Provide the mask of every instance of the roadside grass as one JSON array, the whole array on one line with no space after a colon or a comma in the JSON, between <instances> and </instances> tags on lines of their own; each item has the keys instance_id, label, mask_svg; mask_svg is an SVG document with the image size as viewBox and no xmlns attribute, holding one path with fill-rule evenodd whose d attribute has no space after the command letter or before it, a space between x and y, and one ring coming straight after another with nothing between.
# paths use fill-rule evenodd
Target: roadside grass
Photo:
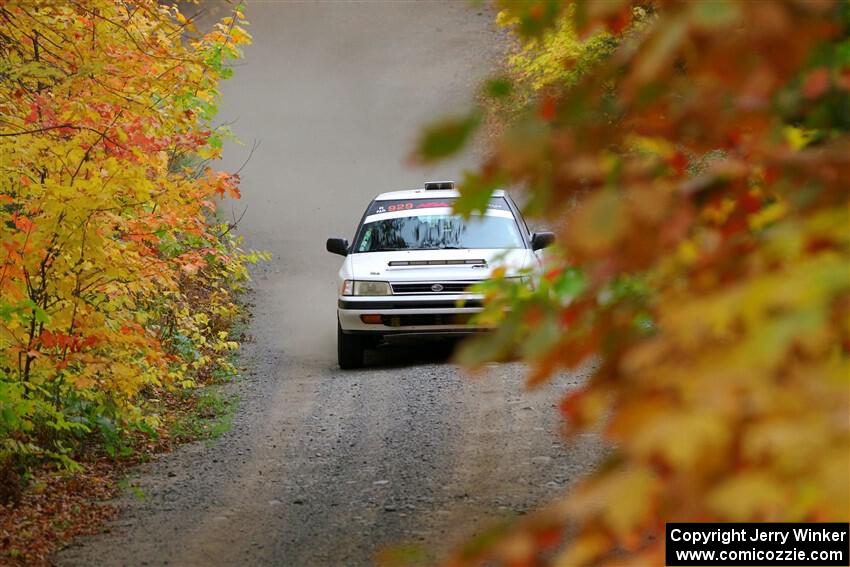
<instances>
[{"instance_id":1,"label":"roadside grass","mask_svg":"<svg viewBox=\"0 0 850 567\"><path fill-rule=\"evenodd\" d=\"M203 440L211 447L221 436L232 428L232 423L235 412L238 407L238 397L234 394L225 392L220 385L210 385L196 390L189 394L195 398L191 403L194 408L193 412L180 415L171 424L169 428L169 435L178 442L184 442L198 440Z\"/></svg>"},{"instance_id":2,"label":"roadside grass","mask_svg":"<svg viewBox=\"0 0 850 567\"><path fill-rule=\"evenodd\" d=\"M147 496L142 489L138 485L133 483L129 478L123 478L116 483L116 485L121 491L130 492L134 495L133 496L140 500L145 500Z\"/></svg>"},{"instance_id":3,"label":"roadside grass","mask_svg":"<svg viewBox=\"0 0 850 567\"><path fill-rule=\"evenodd\" d=\"M234 417L240 401L237 394L227 391L226 385L238 380L238 375L223 368L217 368L212 371L209 384L190 391L188 395L195 396L192 405L194 411L180 416L173 422L170 428L172 436L182 440L204 440L208 446L212 446L222 435L231 430ZM230 335L239 338L240 344L247 336L249 317L243 316L236 320L230 330ZM239 350L230 353L227 361L238 368ZM247 306L242 303L243 313L247 313Z\"/></svg>"},{"instance_id":4,"label":"roadside grass","mask_svg":"<svg viewBox=\"0 0 850 567\"><path fill-rule=\"evenodd\" d=\"M178 409L171 417L167 426L168 436L177 443L182 443L203 440L211 447L222 435L230 430L239 402L239 396L227 390L226 386L238 380L238 375L223 367L217 367L211 371L205 383L194 389L179 390L178 395L180 399L175 405ZM242 316L236 319L230 329L229 334L242 344L248 341L248 332L250 305L241 300ZM238 368L240 349L228 354L228 362L234 368Z\"/></svg>"}]
</instances>

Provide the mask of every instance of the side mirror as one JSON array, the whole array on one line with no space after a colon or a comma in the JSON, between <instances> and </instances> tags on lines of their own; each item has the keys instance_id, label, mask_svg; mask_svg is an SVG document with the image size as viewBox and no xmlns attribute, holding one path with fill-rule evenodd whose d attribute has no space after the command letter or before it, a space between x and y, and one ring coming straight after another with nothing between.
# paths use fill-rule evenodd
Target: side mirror
<instances>
[{"instance_id":1,"label":"side mirror","mask_svg":"<svg viewBox=\"0 0 850 567\"><path fill-rule=\"evenodd\" d=\"M327 251L336 254L343 256L347 256L349 248L349 243L347 239L341 238L330 238L327 240L326 247Z\"/></svg>"},{"instance_id":2,"label":"side mirror","mask_svg":"<svg viewBox=\"0 0 850 567\"><path fill-rule=\"evenodd\" d=\"M551 245L555 242L555 234L551 232L546 231L542 232L536 232L532 234L532 249L536 251L547 247Z\"/></svg>"}]
</instances>

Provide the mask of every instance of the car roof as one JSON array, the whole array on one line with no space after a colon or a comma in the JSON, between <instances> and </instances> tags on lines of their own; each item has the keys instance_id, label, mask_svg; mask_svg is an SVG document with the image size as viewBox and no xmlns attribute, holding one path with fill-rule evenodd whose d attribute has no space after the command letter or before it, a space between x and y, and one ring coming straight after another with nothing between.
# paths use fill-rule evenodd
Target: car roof
<instances>
[{"instance_id":1,"label":"car roof","mask_svg":"<svg viewBox=\"0 0 850 567\"><path fill-rule=\"evenodd\" d=\"M422 188L418 189L395 191L382 193L374 197L376 201L397 200L426 198L446 198L459 197L460 193L456 190L451 189L447 190L428 190ZM503 197L505 194L503 190L495 190L492 197Z\"/></svg>"}]
</instances>

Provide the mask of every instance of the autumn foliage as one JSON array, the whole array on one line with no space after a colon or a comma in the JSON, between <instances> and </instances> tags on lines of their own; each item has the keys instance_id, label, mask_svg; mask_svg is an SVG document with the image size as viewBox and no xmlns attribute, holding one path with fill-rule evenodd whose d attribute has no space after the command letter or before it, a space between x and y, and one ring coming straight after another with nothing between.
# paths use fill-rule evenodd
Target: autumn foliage
<instances>
[{"instance_id":1,"label":"autumn foliage","mask_svg":"<svg viewBox=\"0 0 850 567\"><path fill-rule=\"evenodd\" d=\"M499 324L497 333L465 346L460 359L471 365L518 355L530 362L530 387L596 356L596 370L584 387L560 401L568 433L599 429L613 445L613 456L565 497L506 536L459 551L454 565L495 561L509 565L664 565L663 525L669 521L847 521L850 502L850 320L850 218L850 4L843 1L781 1L629 2L601 0L568 5L545 1L504 2L500 20L510 26L521 44L503 74L486 83L483 105L455 123L463 125L488 113L497 123L484 164L465 178L462 211L475 210L496 186L515 185L528 196L528 211L558 229L560 247L550 257L535 291L500 281L485 287L489 307L483 316ZM441 138L458 135L450 121L424 131L417 158L426 162L443 156L428 149L452 146Z\"/></svg>"},{"instance_id":2,"label":"autumn foliage","mask_svg":"<svg viewBox=\"0 0 850 567\"><path fill-rule=\"evenodd\" d=\"M213 127L218 83L232 73L227 63L240 56L240 47L249 41L239 7L204 35L175 8L152 1L93 0L64 2L0 0L0 344L0 466L20 470L36 460L53 459L71 468L76 445L95 436L108 444L129 430L153 431L161 422L155 401L169 389L190 387L207 373L227 368L227 353L237 347L227 331L237 311L233 295L247 276L245 263L256 258L241 251L229 225L217 219L216 204L222 196L238 197L238 175L213 170L208 163L219 156L226 129Z\"/></svg>"}]
</instances>

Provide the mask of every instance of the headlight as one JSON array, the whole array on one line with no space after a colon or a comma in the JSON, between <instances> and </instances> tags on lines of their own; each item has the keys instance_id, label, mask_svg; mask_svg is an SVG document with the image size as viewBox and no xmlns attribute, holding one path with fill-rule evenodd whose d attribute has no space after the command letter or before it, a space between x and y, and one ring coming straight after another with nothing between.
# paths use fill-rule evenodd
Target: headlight
<instances>
[{"instance_id":1,"label":"headlight","mask_svg":"<svg viewBox=\"0 0 850 567\"><path fill-rule=\"evenodd\" d=\"M343 285L342 292L343 295L365 296L376 296L391 295L391 289L388 282L374 281L365 281L345 280Z\"/></svg>"}]
</instances>

